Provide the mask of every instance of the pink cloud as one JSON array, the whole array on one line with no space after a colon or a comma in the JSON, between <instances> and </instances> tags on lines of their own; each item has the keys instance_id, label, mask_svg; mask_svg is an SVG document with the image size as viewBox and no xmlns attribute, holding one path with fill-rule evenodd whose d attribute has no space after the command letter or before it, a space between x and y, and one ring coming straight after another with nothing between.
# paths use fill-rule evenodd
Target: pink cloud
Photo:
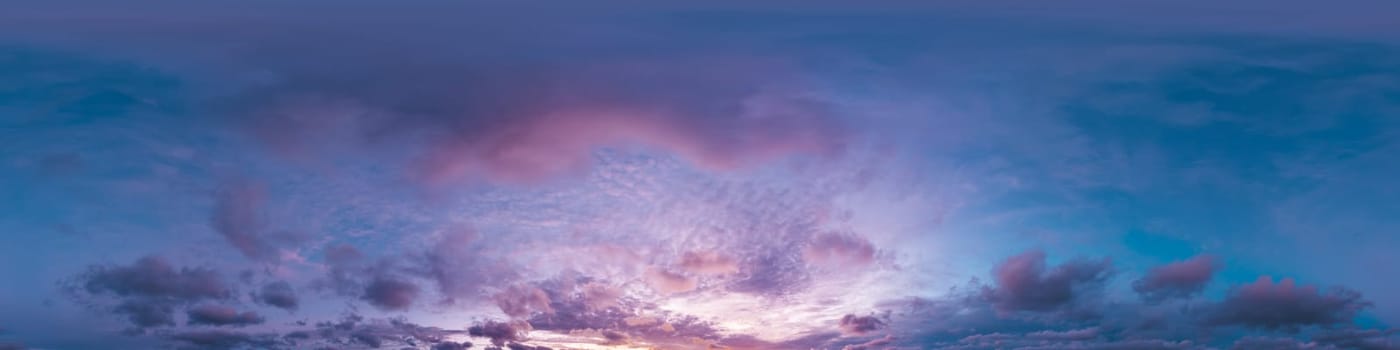
<instances>
[{"instance_id":1,"label":"pink cloud","mask_svg":"<svg viewBox=\"0 0 1400 350\"><path fill-rule=\"evenodd\" d=\"M849 234L827 233L813 238L803 251L803 256L805 260L811 263L845 266L861 266L868 265L874 262L876 251L873 245L863 238Z\"/></svg>"},{"instance_id":2,"label":"pink cloud","mask_svg":"<svg viewBox=\"0 0 1400 350\"><path fill-rule=\"evenodd\" d=\"M1202 255L1185 260L1158 267L1151 270L1141 279L1133 282L1133 289L1149 300L1157 300L1175 297L1188 297L1200 292L1210 280L1219 268L1219 264L1214 257Z\"/></svg>"},{"instance_id":3,"label":"pink cloud","mask_svg":"<svg viewBox=\"0 0 1400 350\"><path fill-rule=\"evenodd\" d=\"M646 279L651 287L659 292L667 294L681 293L693 290L697 287L697 281L693 278L677 273L672 272L657 268L653 268L646 273Z\"/></svg>"},{"instance_id":4,"label":"pink cloud","mask_svg":"<svg viewBox=\"0 0 1400 350\"><path fill-rule=\"evenodd\" d=\"M718 275L737 273L739 269L738 261L731 257L714 252L704 251L698 252L688 252L683 254L678 264L680 268L686 271L697 274Z\"/></svg>"}]
</instances>

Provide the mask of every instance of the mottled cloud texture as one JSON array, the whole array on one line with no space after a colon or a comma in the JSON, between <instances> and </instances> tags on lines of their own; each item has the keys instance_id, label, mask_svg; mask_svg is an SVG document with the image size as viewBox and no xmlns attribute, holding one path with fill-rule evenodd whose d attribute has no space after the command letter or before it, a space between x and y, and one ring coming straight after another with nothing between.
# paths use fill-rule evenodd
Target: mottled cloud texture
<instances>
[{"instance_id":1,"label":"mottled cloud texture","mask_svg":"<svg viewBox=\"0 0 1400 350\"><path fill-rule=\"evenodd\" d=\"M0 211L0 349L1256 349L1400 349L1400 287L1383 267L1398 266L1400 123L1400 4L1379 0L1304 1L1068 0L1045 5L1010 1L709 1L700 3L612 0L573 4L530 1L171 1L19 0L0 14Z\"/></svg>"}]
</instances>

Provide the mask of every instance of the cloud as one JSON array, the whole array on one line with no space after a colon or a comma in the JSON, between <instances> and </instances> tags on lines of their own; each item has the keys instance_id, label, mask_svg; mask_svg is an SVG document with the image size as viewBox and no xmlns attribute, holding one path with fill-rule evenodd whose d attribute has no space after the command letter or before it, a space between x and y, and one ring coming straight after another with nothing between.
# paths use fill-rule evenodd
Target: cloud
<instances>
[{"instance_id":1,"label":"cloud","mask_svg":"<svg viewBox=\"0 0 1400 350\"><path fill-rule=\"evenodd\" d=\"M1357 313L1370 306L1357 292L1342 288L1334 288L1324 293L1314 286L1301 286L1296 284L1293 279L1285 278L1276 283L1269 277L1263 276L1254 282L1237 287L1228 294L1224 300L1213 307L1208 322L1218 325L1235 325L1265 329L1295 331L1302 326L1321 325L1332 325L1351 322Z\"/></svg>"},{"instance_id":2,"label":"cloud","mask_svg":"<svg viewBox=\"0 0 1400 350\"><path fill-rule=\"evenodd\" d=\"M887 346L894 342L894 337L890 335L886 335L885 337L875 339L859 344L849 345L842 347L842 350L872 350Z\"/></svg>"},{"instance_id":3,"label":"cloud","mask_svg":"<svg viewBox=\"0 0 1400 350\"><path fill-rule=\"evenodd\" d=\"M254 300L262 304L279 308L290 311L296 310L299 305L299 299L296 293L290 284L284 281L276 281L264 285L259 292L253 295Z\"/></svg>"},{"instance_id":4,"label":"cloud","mask_svg":"<svg viewBox=\"0 0 1400 350\"><path fill-rule=\"evenodd\" d=\"M269 230L263 211L265 210L266 192L262 187L249 183L241 182L229 185L216 197L215 205L210 220L211 226L242 254L251 259L259 261L269 261L277 259L282 248L300 242L302 238L287 232L274 232Z\"/></svg>"},{"instance_id":5,"label":"cloud","mask_svg":"<svg viewBox=\"0 0 1400 350\"><path fill-rule=\"evenodd\" d=\"M646 272L646 279L651 287L656 291L667 294L681 293L693 290L697 287L697 282L694 278L659 268L652 268Z\"/></svg>"},{"instance_id":6,"label":"cloud","mask_svg":"<svg viewBox=\"0 0 1400 350\"><path fill-rule=\"evenodd\" d=\"M441 343L435 344L432 346L431 350L465 350L471 348L473 344L469 342L456 342L446 341Z\"/></svg>"},{"instance_id":7,"label":"cloud","mask_svg":"<svg viewBox=\"0 0 1400 350\"><path fill-rule=\"evenodd\" d=\"M469 342L457 342L445 341L441 343L435 344L431 347L431 350L465 350L471 348L473 344Z\"/></svg>"},{"instance_id":8,"label":"cloud","mask_svg":"<svg viewBox=\"0 0 1400 350\"><path fill-rule=\"evenodd\" d=\"M681 269L687 272L696 274L713 275L719 275L730 274L738 272L739 268L738 262L731 257L716 252L704 251L691 251L683 254L677 265Z\"/></svg>"},{"instance_id":9,"label":"cloud","mask_svg":"<svg viewBox=\"0 0 1400 350\"><path fill-rule=\"evenodd\" d=\"M1099 328L1094 327L1080 329L1061 331L1057 331L1049 330L1033 332L1026 335L1028 338L1037 339L1057 341L1081 341L1093 339L1099 337Z\"/></svg>"},{"instance_id":10,"label":"cloud","mask_svg":"<svg viewBox=\"0 0 1400 350\"><path fill-rule=\"evenodd\" d=\"M245 326L259 324L265 320L262 317L251 311L241 312L231 307L216 305L199 305L187 309L187 323L191 325L232 326Z\"/></svg>"},{"instance_id":11,"label":"cloud","mask_svg":"<svg viewBox=\"0 0 1400 350\"><path fill-rule=\"evenodd\" d=\"M1150 270L1143 278L1133 282L1132 288L1146 300L1162 300L1172 298L1184 298L1193 296L1201 292L1219 268L1219 265L1214 257L1202 255L1183 261L1176 262Z\"/></svg>"},{"instance_id":12,"label":"cloud","mask_svg":"<svg viewBox=\"0 0 1400 350\"><path fill-rule=\"evenodd\" d=\"M231 286L216 271L206 268L176 268L160 256L147 256L139 259L129 266L92 266L77 278L87 296L114 296L116 304L111 310L126 317L134 325L141 328L175 325L174 314L176 307L203 300L213 300L226 299L232 296ZM96 300L100 304L107 300ZM85 296L80 294L75 297Z\"/></svg>"},{"instance_id":13,"label":"cloud","mask_svg":"<svg viewBox=\"0 0 1400 350\"><path fill-rule=\"evenodd\" d=\"M441 237L417 260L413 269L417 275L431 280L436 284L440 293L449 298L474 298L484 293L485 287L506 285L520 277L515 268L505 261L491 258L494 254L489 243L482 241L475 231L468 228L456 228Z\"/></svg>"},{"instance_id":14,"label":"cloud","mask_svg":"<svg viewBox=\"0 0 1400 350\"><path fill-rule=\"evenodd\" d=\"M1385 330L1373 329L1341 328L1343 329L1326 329L1312 335L1311 339L1315 342L1345 349L1370 350L1395 350L1400 349L1400 339L1396 339L1396 335L1400 334L1400 330L1392 329Z\"/></svg>"},{"instance_id":15,"label":"cloud","mask_svg":"<svg viewBox=\"0 0 1400 350\"><path fill-rule=\"evenodd\" d=\"M512 322L508 323L492 321L488 321L484 323L472 326L468 328L468 334L472 336L484 337L489 338L494 345L499 346L503 346L508 342L521 341L525 339L531 329L529 324L524 322Z\"/></svg>"},{"instance_id":16,"label":"cloud","mask_svg":"<svg viewBox=\"0 0 1400 350\"><path fill-rule=\"evenodd\" d=\"M805 260L812 263L842 266L856 266L869 265L874 261L876 251L872 244L863 238L851 234L825 233L812 238L811 242L804 248L803 253Z\"/></svg>"},{"instance_id":17,"label":"cloud","mask_svg":"<svg viewBox=\"0 0 1400 350\"><path fill-rule=\"evenodd\" d=\"M388 311L400 311L408 309L419 296L420 291L418 286L410 282L387 276L377 276L365 286L361 299L380 309Z\"/></svg>"},{"instance_id":18,"label":"cloud","mask_svg":"<svg viewBox=\"0 0 1400 350\"><path fill-rule=\"evenodd\" d=\"M355 345L351 348L398 346L417 348L449 343L448 348L453 345L460 346L464 344L446 341L450 337L463 334L463 331L452 330L418 325L399 318L367 320L358 314L350 313L337 322L322 321L315 324L315 329L311 331L297 331L284 335L284 339L294 342L297 348L344 348L348 345Z\"/></svg>"},{"instance_id":19,"label":"cloud","mask_svg":"<svg viewBox=\"0 0 1400 350\"><path fill-rule=\"evenodd\" d=\"M1088 289L1099 287L1109 272L1110 264L1107 259L1098 262L1083 260L1070 261L1046 271L1044 251L1032 250L1009 258L995 268L994 273L995 287L986 288L983 292L983 296L1002 312L1021 311L1048 311L1060 309L1075 301L1077 296Z\"/></svg>"},{"instance_id":20,"label":"cloud","mask_svg":"<svg viewBox=\"0 0 1400 350\"><path fill-rule=\"evenodd\" d=\"M842 331L847 334L856 335L862 335L877 330L885 325L885 322L874 316L858 316L851 314L846 314L839 321L839 325Z\"/></svg>"},{"instance_id":21,"label":"cloud","mask_svg":"<svg viewBox=\"0 0 1400 350\"><path fill-rule=\"evenodd\" d=\"M110 267L93 266L80 279L84 280L86 291L93 293L109 293L125 297L165 298L183 301L193 301L205 299L220 299L230 297L231 288L217 272L206 268L175 268L164 258L157 256L148 256L139 259L131 265Z\"/></svg>"},{"instance_id":22,"label":"cloud","mask_svg":"<svg viewBox=\"0 0 1400 350\"><path fill-rule=\"evenodd\" d=\"M199 330L178 333L168 336L173 340L195 346L201 349L215 349L256 348L281 348L277 341L268 336L220 330Z\"/></svg>"},{"instance_id":23,"label":"cloud","mask_svg":"<svg viewBox=\"0 0 1400 350\"><path fill-rule=\"evenodd\" d=\"M512 286L496 294L494 298L501 311L507 315L516 318L527 317L534 313L555 313L551 306L551 301L548 295L544 291L534 287L533 286Z\"/></svg>"},{"instance_id":24,"label":"cloud","mask_svg":"<svg viewBox=\"0 0 1400 350\"><path fill-rule=\"evenodd\" d=\"M134 325L140 328L166 326L175 326L174 313L174 306L169 302L161 300L149 299L133 299L122 302L112 310L120 314L125 314L130 322Z\"/></svg>"}]
</instances>

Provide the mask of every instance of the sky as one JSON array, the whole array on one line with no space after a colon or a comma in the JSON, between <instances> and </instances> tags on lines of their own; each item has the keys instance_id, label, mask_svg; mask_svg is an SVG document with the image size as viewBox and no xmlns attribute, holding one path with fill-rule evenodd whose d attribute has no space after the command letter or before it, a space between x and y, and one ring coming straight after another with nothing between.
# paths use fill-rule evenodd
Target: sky
<instances>
[{"instance_id":1,"label":"sky","mask_svg":"<svg viewBox=\"0 0 1400 350\"><path fill-rule=\"evenodd\" d=\"M0 349L1103 349L1400 349L1400 78L1400 2L1376 0L787 1L480 0L338 1L0 0L0 240Z\"/></svg>"}]
</instances>

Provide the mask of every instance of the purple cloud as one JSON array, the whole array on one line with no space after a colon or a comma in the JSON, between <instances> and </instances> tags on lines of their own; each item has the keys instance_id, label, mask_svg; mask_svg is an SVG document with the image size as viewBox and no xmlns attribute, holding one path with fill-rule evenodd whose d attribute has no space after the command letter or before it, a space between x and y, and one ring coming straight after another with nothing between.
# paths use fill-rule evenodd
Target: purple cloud
<instances>
[{"instance_id":1,"label":"purple cloud","mask_svg":"<svg viewBox=\"0 0 1400 350\"><path fill-rule=\"evenodd\" d=\"M1335 288L1324 292L1313 286L1297 286L1293 279L1285 278L1275 284L1270 277L1264 276L1254 282L1237 287L1211 311L1209 322L1218 325L1235 325L1265 329L1295 331L1300 327L1314 325L1332 325L1350 322L1362 310L1370 306L1357 292L1342 288Z\"/></svg>"},{"instance_id":2,"label":"purple cloud","mask_svg":"<svg viewBox=\"0 0 1400 350\"><path fill-rule=\"evenodd\" d=\"M872 244L863 238L851 234L825 233L812 238L811 242L804 248L803 255L805 260L812 263L845 266L861 266L870 264L874 261L876 251Z\"/></svg>"},{"instance_id":3,"label":"purple cloud","mask_svg":"<svg viewBox=\"0 0 1400 350\"><path fill-rule=\"evenodd\" d=\"M187 309L187 323L191 325L232 326L245 326L259 324L265 320L256 313L249 311L241 312L231 307L219 305L199 305Z\"/></svg>"},{"instance_id":4,"label":"purple cloud","mask_svg":"<svg viewBox=\"0 0 1400 350\"><path fill-rule=\"evenodd\" d=\"M508 323L492 321L488 321L482 324L472 326L468 328L468 334L472 336L484 337L489 338L494 345L499 346L503 346L508 342L523 341L531 329L529 323L519 322L512 322Z\"/></svg>"},{"instance_id":5,"label":"purple cloud","mask_svg":"<svg viewBox=\"0 0 1400 350\"><path fill-rule=\"evenodd\" d=\"M121 296L137 297L166 298L187 301L228 298L231 294L231 288L217 272L206 268L183 268L177 269L164 259L158 256L146 256L129 266L102 267L94 266L80 278L85 281L86 291L93 293L109 293Z\"/></svg>"},{"instance_id":6,"label":"purple cloud","mask_svg":"<svg viewBox=\"0 0 1400 350\"><path fill-rule=\"evenodd\" d=\"M418 286L410 282L387 276L377 276L365 286L361 299L380 309L388 311L400 311L408 309L419 296L420 290Z\"/></svg>"},{"instance_id":7,"label":"purple cloud","mask_svg":"<svg viewBox=\"0 0 1400 350\"><path fill-rule=\"evenodd\" d=\"M1147 273L1143 278L1133 282L1132 288L1146 300L1162 300L1170 298L1186 298L1200 293L1219 268L1219 265L1214 257L1203 255L1185 260L1154 268Z\"/></svg>"},{"instance_id":8,"label":"purple cloud","mask_svg":"<svg viewBox=\"0 0 1400 350\"><path fill-rule=\"evenodd\" d=\"M278 259L282 249L302 241L303 237L284 231L272 231L267 225L265 212L266 192L262 187L250 183L240 182L228 186L218 194L210 220L211 226L244 256L257 261L270 261Z\"/></svg>"},{"instance_id":9,"label":"purple cloud","mask_svg":"<svg viewBox=\"0 0 1400 350\"><path fill-rule=\"evenodd\" d=\"M1045 252L1033 250L1008 258L994 269L995 286L984 289L983 296L1002 312L1023 311L1049 311L1062 308L1073 302L1079 294L1090 288L1098 287L1108 275L1110 266L1109 260L1096 261L1078 260L1066 262L1047 271L1045 264Z\"/></svg>"},{"instance_id":10,"label":"purple cloud","mask_svg":"<svg viewBox=\"0 0 1400 350\"><path fill-rule=\"evenodd\" d=\"M220 330L200 330L172 334L170 339L190 345L196 346L200 349L224 349L247 348L281 348L277 341L268 336Z\"/></svg>"},{"instance_id":11,"label":"purple cloud","mask_svg":"<svg viewBox=\"0 0 1400 350\"><path fill-rule=\"evenodd\" d=\"M846 314L839 321L839 326L844 333L852 335L862 335L879 329L885 325L885 322L874 316L858 316L851 314Z\"/></svg>"},{"instance_id":12,"label":"purple cloud","mask_svg":"<svg viewBox=\"0 0 1400 350\"><path fill-rule=\"evenodd\" d=\"M549 296L542 290L538 288L527 286L512 286L494 296L496 303L503 313L509 316L517 318L527 317L534 313L554 313Z\"/></svg>"},{"instance_id":13,"label":"purple cloud","mask_svg":"<svg viewBox=\"0 0 1400 350\"><path fill-rule=\"evenodd\" d=\"M122 302L112 310L117 313L126 315L129 321L134 325L140 328L166 326L175 326L174 313L174 307L171 302L154 299L133 299Z\"/></svg>"},{"instance_id":14,"label":"purple cloud","mask_svg":"<svg viewBox=\"0 0 1400 350\"><path fill-rule=\"evenodd\" d=\"M296 293L290 284L284 281L278 281L265 284L258 293L253 295L254 300L262 304L279 308L290 311L296 310L299 305L299 299Z\"/></svg>"}]
</instances>

